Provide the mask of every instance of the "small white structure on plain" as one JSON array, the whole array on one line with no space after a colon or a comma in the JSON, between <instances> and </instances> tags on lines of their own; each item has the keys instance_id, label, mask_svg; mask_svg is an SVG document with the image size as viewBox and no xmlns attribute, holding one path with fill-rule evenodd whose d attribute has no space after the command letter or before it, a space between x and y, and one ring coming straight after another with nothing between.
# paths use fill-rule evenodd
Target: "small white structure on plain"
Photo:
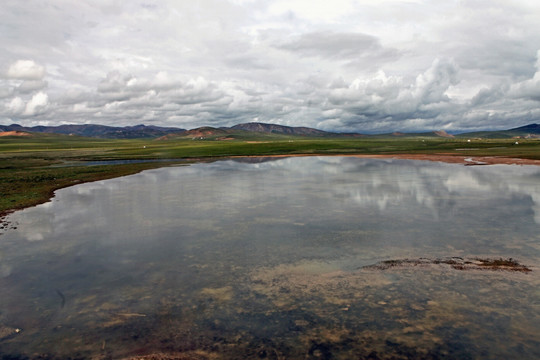
<instances>
[{"instance_id":1,"label":"small white structure on plain","mask_svg":"<svg viewBox=\"0 0 540 360\"><path fill-rule=\"evenodd\" d=\"M471 142L470 138L469 140L468 138L467 142Z\"/></svg>"},{"instance_id":2,"label":"small white structure on plain","mask_svg":"<svg viewBox=\"0 0 540 360\"><path fill-rule=\"evenodd\" d=\"M143 149L146 149L146 146L143 146Z\"/></svg>"},{"instance_id":3,"label":"small white structure on plain","mask_svg":"<svg viewBox=\"0 0 540 360\"><path fill-rule=\"evenodd\" d=\"M518 145L520 143L517 141L516 140L515 145Z\"/></svg>"}]
</instances>

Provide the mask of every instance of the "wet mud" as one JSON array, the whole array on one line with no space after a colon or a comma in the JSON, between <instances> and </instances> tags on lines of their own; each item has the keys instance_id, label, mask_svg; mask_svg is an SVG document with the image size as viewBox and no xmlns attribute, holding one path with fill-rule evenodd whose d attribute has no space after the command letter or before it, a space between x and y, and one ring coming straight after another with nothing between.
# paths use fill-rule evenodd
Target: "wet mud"
<instances>
[{"instance_id":1,"label":"wet mud","mask_svg":"<svg viewBox=\"0 0 540 360\"><path fill-rule=\"evenodd\" d=\"M14 224L10 222L7 218L7 214L2 216L2 214L0 214L0 235L9 230L15 230L17 229L17 225L16 223Z\"/></svg>"}]
</instances>

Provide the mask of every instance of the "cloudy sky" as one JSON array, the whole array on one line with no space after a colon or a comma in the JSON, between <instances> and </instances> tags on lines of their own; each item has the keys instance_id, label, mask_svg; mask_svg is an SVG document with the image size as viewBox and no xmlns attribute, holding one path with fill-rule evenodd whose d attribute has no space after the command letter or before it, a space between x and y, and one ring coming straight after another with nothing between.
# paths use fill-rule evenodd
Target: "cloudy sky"
<instances>
[{"instance_id":1,"label":"cloudy sky","mask_svg":"<svg viewBox=\"0 0 540 360\"><path fill-rule=\"evenodd\" d=\"M0 124L45 125L92 123L119 126L141 124L192 128L205 125L225 126L254 121L321 128L325 130L368 132L434 130L461 131L509 128L540 121L540 2L536 0L405 0L331 0L132 0L1 0L0 5Z\"/></svg>"}]
</instances>

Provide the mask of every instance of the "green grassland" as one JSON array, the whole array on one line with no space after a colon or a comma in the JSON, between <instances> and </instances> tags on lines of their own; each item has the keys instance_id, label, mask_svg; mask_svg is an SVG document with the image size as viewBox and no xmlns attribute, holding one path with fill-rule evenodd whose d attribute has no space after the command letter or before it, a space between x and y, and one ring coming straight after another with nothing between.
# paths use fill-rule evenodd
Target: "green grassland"
<instances>
[{"instance_id":1,"label":"green grassland","mask_svg":"<svg viewBox=\"0 0 540 360\"><path fill-rule=\"evenodd\" d=\"M468 140L459 138L415 137L309 137L272 134L257 134L241 132L227 135L227 140L223 140L223 135L200 138L173 138L166 140L121 140L99 139L47 134L34 134L30 136L8 136L0 138L0 215L12 210L35 205L46 201L51 197L54 190L79 183L99 180L132 174L146 169L155 168L188 161L205 161L234 156L297 155L330 154L451 154L469 156L502 156L532 159L540 159L540 140L519 140L519 146L511 139ZM159 159L166 161L110 165L86 166L85 162L100 160L148 160Z\"/></svg>"}]
</instances>

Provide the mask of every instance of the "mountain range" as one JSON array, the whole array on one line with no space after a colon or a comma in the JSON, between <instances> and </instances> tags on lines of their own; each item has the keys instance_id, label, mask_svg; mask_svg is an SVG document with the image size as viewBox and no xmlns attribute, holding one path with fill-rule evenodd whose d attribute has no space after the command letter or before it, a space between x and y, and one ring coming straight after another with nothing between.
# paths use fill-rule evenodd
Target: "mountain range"
<instances>
[{"instance_id":1,"label":"mountain range","mask_svg":"<svg viewBox=\"0 0 540 360\"><path fill-rule=\"evenodd\" d=\"M88 137L118 139L149 138L155 138L172 133L182 132L185 129L170 127L164 127L140 125L123 127L114 127L110 126L89 124L79 125L40 126L30 127L26 127L16 124L5 126L0 124L0 132L7 132L11 131L61 134Z\"/></svg>"},{"instance_id":2,"label":"mountain range","mask_svg":"<svg viewBox=\"0 0 540 360\"><path fill-rule=\"evenodd\" d=\"M307 127L293 127L281 125L253 122L235 125L231 127L201 127L189 130L173 127L166 127L139 125L134 126L118 127L91 124L77 125L44 126L26 127L17 124L7 125L0 125L0 132L20 132L49 133L82 136L87 137L116 139L153 138L165 139L182 138L202 138L229 139L246 136L251 133L316 137L346 137L379 136L404 137L410 136L441 137L449 138L454 137L491 138L512 138L516 137L529 138L540 138L540 124L531 124L506 130L473 132L451 135L444 131L438 131L418 133L404 133L398 132L376 135L366 135L358 133L335 133Z\"/></svg>"},{"instance_id":3,"label":"mountain range","mask_svg":"<svg viewBox=\"0 0 540 360\"><path fill-rule=\"evenodd\" d=\"M529 124L524 126L523 126L506 130L494 131L488 131L472 132L468 133L460 134L461 137L466 136L470 137L483 138L518 138L516 137L525 138L540 138L540 124Z\"/></svg>"}]
</instances>

